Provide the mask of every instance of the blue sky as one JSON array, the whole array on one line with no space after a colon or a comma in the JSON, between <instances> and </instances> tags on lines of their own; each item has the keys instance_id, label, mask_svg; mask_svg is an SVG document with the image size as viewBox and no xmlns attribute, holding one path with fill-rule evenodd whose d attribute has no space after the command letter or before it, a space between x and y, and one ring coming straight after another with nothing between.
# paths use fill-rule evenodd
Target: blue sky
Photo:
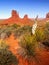
<instances>
[{"instance_id":1,"label":"blue sky","mask_svg":"<svg viewBox=\"0 0 49 65\"><path fill-rule=\"evenodd\" d=\"M32 18L36 17L38 14L39 18L45 17L46 13L49 12L49 0L0 0L0 19L7 18L9 18L11 16L11 12L13 9L18 11L20 16L21 17L22 17L26 14L28 14L29 17Z\"/></svg>"}]
</instances>

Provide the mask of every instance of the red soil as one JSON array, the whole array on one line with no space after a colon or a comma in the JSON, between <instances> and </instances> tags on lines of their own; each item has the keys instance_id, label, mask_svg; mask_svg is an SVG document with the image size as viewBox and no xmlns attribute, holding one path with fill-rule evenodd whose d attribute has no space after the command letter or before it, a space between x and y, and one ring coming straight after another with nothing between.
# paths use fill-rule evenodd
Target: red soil
<instances>
[{"instance_id":1,"label":"red soil","mask_svg":"<svg viewBox=\"0 0 49 65\"><path fill-rule=\"evenodd\" d=\"M38 51L36 52L38 52L37 56L41 62L39 63L41 64L37 64L36 61L35 63L33 59L33 63L32 61L30 65L49 65L49 52L45 50L43 50L42 48L40 52L38 48ZM10 36L11 37L5 40L8 44L10 46L10 50L16 55L16 49L19 47L18 43L18 39L15 40L13 36L13 34ZM19 65L28 65L28 61L27 60L23 60L25 59L19 56L18 58L19 60Z\"/></svg>"}]
</instances>

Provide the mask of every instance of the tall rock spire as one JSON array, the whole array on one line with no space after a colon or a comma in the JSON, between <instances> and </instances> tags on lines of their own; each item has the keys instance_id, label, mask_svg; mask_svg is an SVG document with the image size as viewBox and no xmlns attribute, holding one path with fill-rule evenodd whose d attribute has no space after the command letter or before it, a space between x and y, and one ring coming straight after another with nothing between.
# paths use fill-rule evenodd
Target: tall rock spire
<instances>
[{"instance_id":1,"label":"tall rock spire","mask_svg":"<svg viewBox=\"0 0 49 65\"><path fill-rule=\"evenodd\" d=\"M18 12L16 10L12 10L12 14L11 12L13 18L18 18L19 16Z\"/></svg>"},{"instance_id":2,"label":"tall rock spire","mask_svg":"<svg viewBox=\"0 0 49 65\"><path fill-rule=\"evenodd\" d=\"M49 11L46 15L46 18L49 18Z\"/></svg>"},{"instance_id":3,"label":"tall rock spire","mask_svg":"<svg viewBox=\"0 0 49 65\"><path fill-rule=\"evenodd\" d=\"M28 19L28 15L26 15L28 14L24 15L24 19Z\"/></svg>"}]
</instances>

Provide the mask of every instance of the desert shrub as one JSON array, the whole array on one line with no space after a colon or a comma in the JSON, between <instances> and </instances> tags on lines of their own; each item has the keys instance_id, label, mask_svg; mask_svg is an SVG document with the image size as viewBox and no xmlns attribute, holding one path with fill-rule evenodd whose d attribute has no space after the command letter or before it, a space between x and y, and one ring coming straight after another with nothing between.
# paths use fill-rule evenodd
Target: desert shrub
<instances>
[{"instance_id":1,"label":"desert shrub","mask_svg":"<svg viewBox=\"0 0 49 65\"><path fill-rule=\"evenodd\" d=\"M21 27L18 29L14 31L14 35L16 38L21 36L26 33L30 33L31 35L31 26L24 26L22 27Z\"/></svg>"},{"instance_id":2,"label":"desert shrub","mask_svg":"<svg viewBox=\"0 0 49 65\"><path fill-rule=\"evenodd\" d=\"M45 25L44 32L45 30L45 35L46 35L48 40L49 36L49 23L48 21Z\"/></svg>"},{"instance_id":3,"label":"desert shrub","mask_svg":"<svg viewBox=\"0 0 49 65\"><path fill-rule=\"evenodd\" d=\"M1 41L3 42L0 42L0 65L13 65L11 64L16 65L18 65L18 61L16 56L9 50L9 46L6 45L5 42Z\"/></svg>"},{"instance_id":4,"label":"desert shrub","mask_svg":"<svg viewBox=\"0 0 49 65\"><path fill-rule=\"evenodd\" d=\"M14 24L10 25L14 28L17 28L21 26L17 24L16 24Z\"/></svg>"},{"instance_id":5,"label":"desert shrub","mask_svg":"<svg viewBox=\"0 0 49 65\"><path fill-rule=\"evenodd\" d=\"M19 27L20 27L20 25L14 24L10 25L4 26L0 28L0 38L3 38L1 37L3 33L3 37L5 38L10 36L12 34L10 33L14 33L12 32Z\"/></svg>"},{"instance_id":6,"label":"desert shrub","mask_svg":"<svg viewBox=\"0 0 49 65\"><path fill-rule=\"evenodd\" d=\"M43 45L44 43L45 47L49 47L49 23L48 21L45 25L44 30L45 39L43 41Z\"/></svg>"},{"instance_id":7,"label":"desert shrub","mask_svg":"<svg viewBox=\"0 0 49 65\"><path fill-rule=\"evenodd\" d=\"M35 33L35 37L38 42L42 42L45 38L44 30L39 28L37 28Z\"/></svg>"},{"instance_id":8,"label":"desert shrub","mask_svg":"<svg viewBox=\"0 0 49 65\"><path fill-rule=\"evenodd\" d=\"M38 64L40 62L36 55L37 55L35 49L36 49L36 45L38 45L34 36L32 37L33 36L29 34L25 34L21 39L19 43L20 46L21 47L17 49L18 56L19 55L23 57L23 58L28 60L28 65L31 65L29 64L35 60ZM34 59L34 60L33 61L33 59Z\"/></svg>"}]
</instances>

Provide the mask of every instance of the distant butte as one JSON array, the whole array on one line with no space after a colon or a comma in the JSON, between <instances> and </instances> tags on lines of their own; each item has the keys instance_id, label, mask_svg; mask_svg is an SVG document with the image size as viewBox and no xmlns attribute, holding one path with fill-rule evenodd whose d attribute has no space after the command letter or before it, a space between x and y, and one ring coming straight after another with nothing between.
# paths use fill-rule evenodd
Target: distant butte
<instances>
[{"instance_id":1,"label":"distant butte","mask_svg":"<svg viewBox=\"0 0 49 65\"><path fill-rule=\"evenodd\" d=\"M25 17L21 18L20 19L19 14L16 10L12 10L11 15L11 17L7 19L4 20L0 20L1 21L3 22L0 22L0 25L13 24L15 23L21 25L32 25L34 23L34 19L32 17L32 19L27 17L29 16L27 14L23 16ZM38 21L41 21L38 23L42 23L43 20L43 24L44 23L49 20L49 13L47 13L46 16L46 18L41 18L43 19L39 18L38 17Z\"/></svg>"}]
</instances>

